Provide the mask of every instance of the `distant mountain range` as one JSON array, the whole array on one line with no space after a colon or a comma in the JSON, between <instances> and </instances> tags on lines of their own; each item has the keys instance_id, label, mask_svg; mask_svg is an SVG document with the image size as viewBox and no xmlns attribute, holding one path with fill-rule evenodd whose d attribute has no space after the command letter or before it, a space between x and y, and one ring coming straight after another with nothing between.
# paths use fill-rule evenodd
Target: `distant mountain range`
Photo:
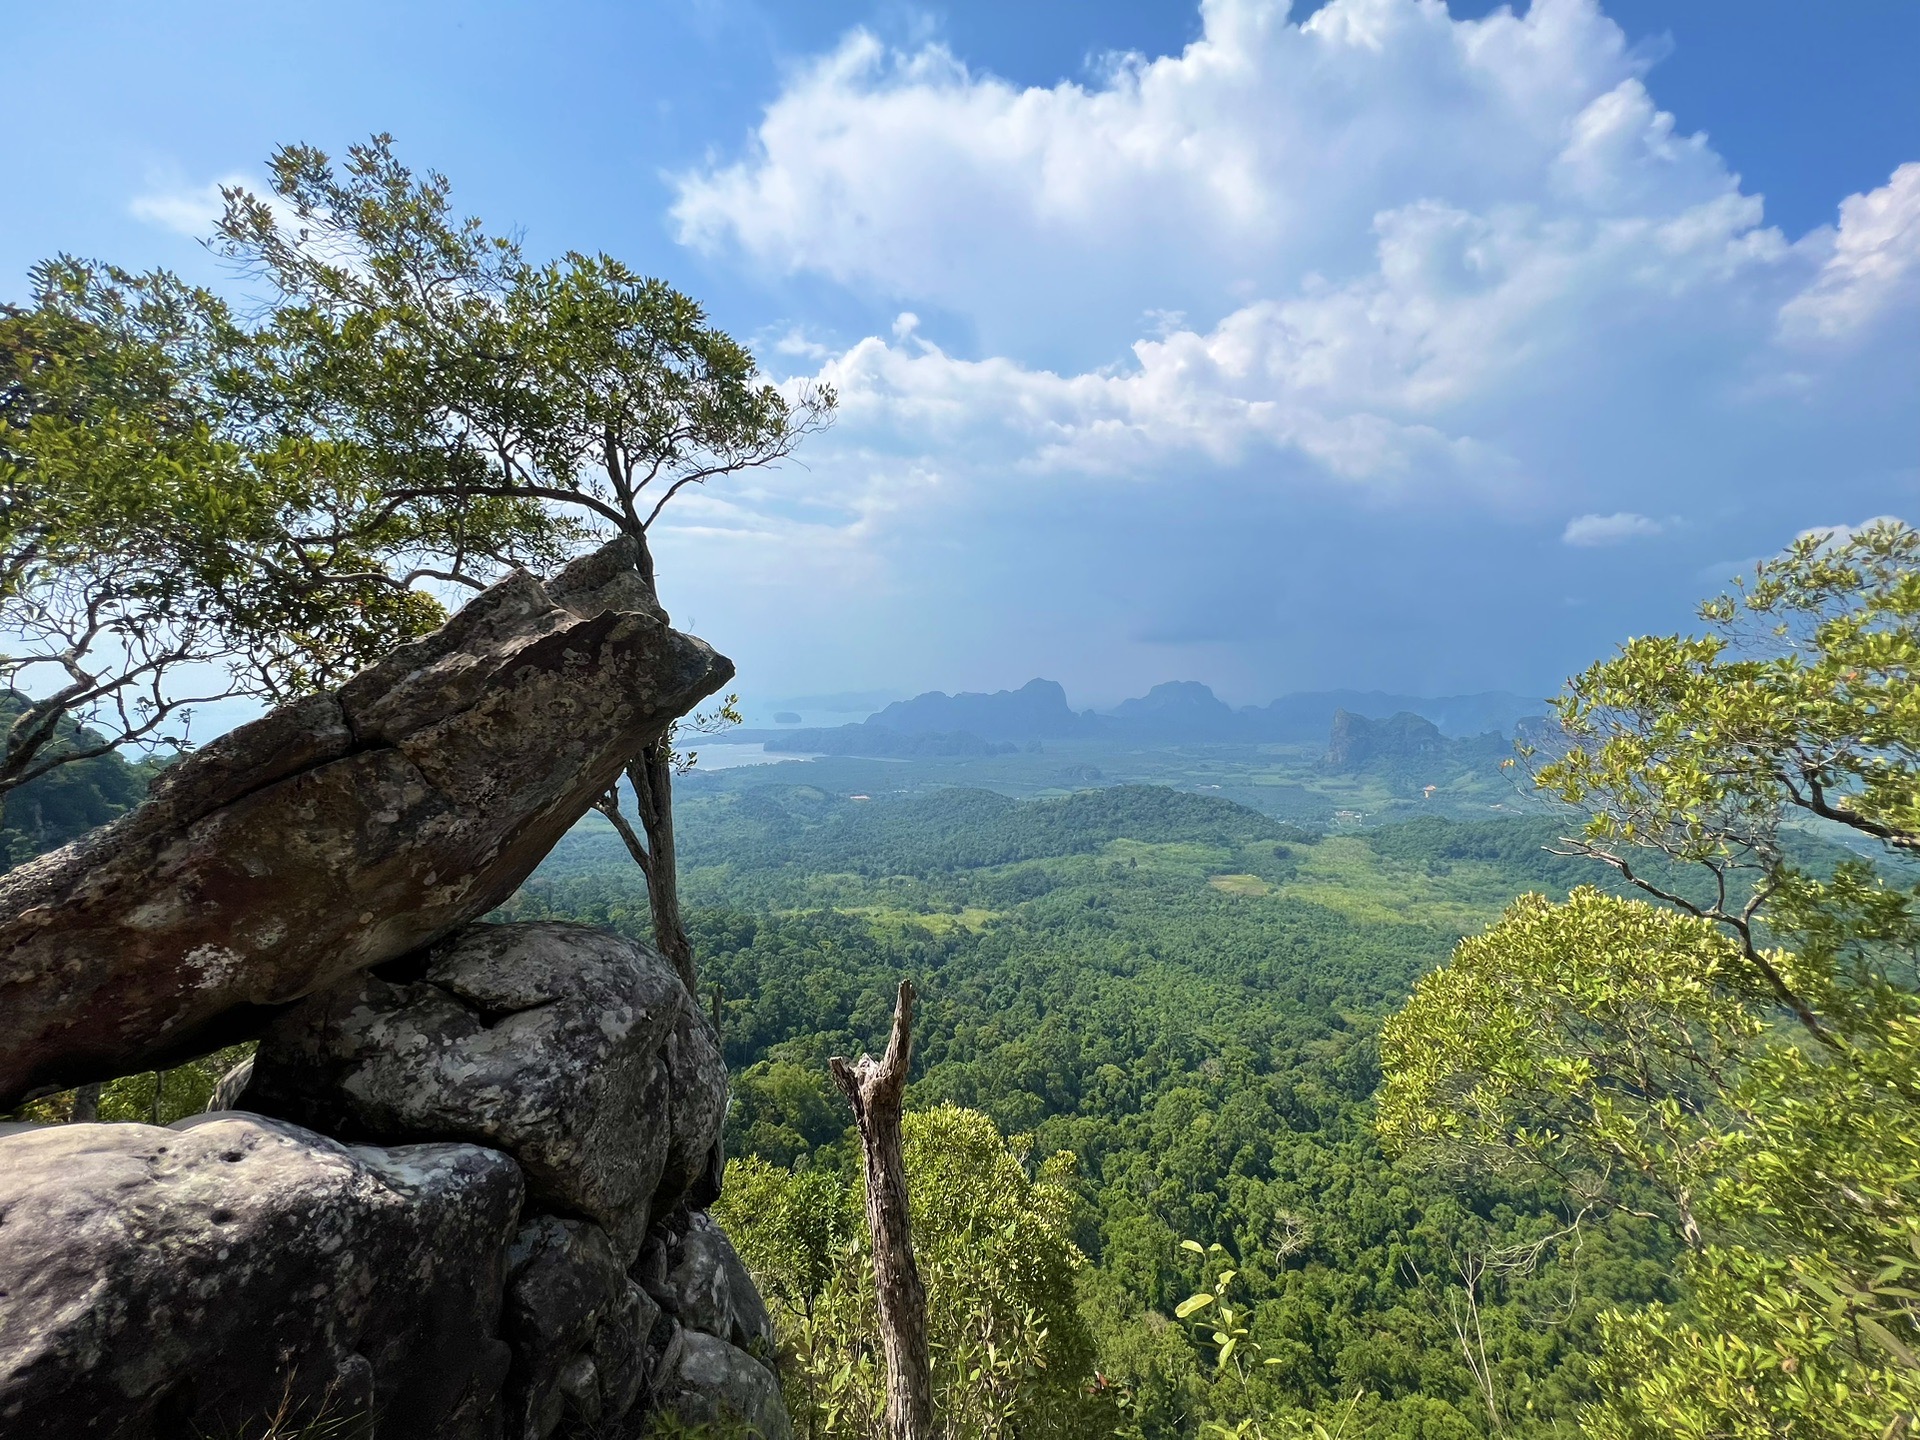
<instances>
[{"instance_id":1,"label":"distant mountain range","mask_svg":"<svg viewBox=\"0 0 1920 1440\"><path fill-rule=\"evenodd\" d=\"M1053 680L1035 679L1018 689L998 691L991 694L930 692L885 706L863 722L868 726L906 733L969 732L987 740L1018 742L1029 740L1092 735L1100 729L1100 718L1090 711L1076 712L1069 707L1063 686Z\"/></svg>"},{"instance_id":2,"label":"distant mountain range","mask_svg":"<svg viewBox=\"0 0 1920 1440\"><path fill-rule=\"evenodd\" d=\"M990 753L999 747L1072 738L1178 742L1319 744L1329 742L1338 715L1384 720L1404 715L1428 721L1440 736L1456 738L1495 733L1507 737L1520 720L1544 713L1545 702L1502 691L1460 696L1430 697L1345 690L1290 694L1263 706L1232 707L1199 681L1166 682L1106 713L1072 708L1060 683L1036 678L1018 689L993 692L929 693L888 704L860 723L820 729L738 731L706 741L760 742L780 752L881 755Z\"/></svg>"}]
</instances>

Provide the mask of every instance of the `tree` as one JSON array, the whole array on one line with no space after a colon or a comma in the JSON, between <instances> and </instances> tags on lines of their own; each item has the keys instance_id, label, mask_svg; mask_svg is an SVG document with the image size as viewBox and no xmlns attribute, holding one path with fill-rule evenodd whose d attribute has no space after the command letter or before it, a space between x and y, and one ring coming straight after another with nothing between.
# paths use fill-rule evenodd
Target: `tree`
<instances>
[{"instance_id":1,"label":"tree","mask_svg":"<svg viewBox=\"0 0 1920 1440\"><path fill-rule=\"evenodd\" d=\"M692 485L783 461L831 416L835 396L826 388L786 393L759 378L751 353L709 322L699 304L660 280L641 276L610 256L573 253L541 266L526 260L518 241L452 215L447 178L431 171L418 179L396 159L385 135L351 148L340 168L312 146L286 146L271 161L273 201L230 189L214 247L273 287L276 307L255 337L248 398L258 411L351 457L387 513L425 506L453 537L489 534L503 505L515 519L531 507L548 520L551 540L573 548L611 533L629 538L647 595L659 601L649 532L668 504ZM635 757L629 771L645 841L621 817L618 787L601 801L650 882L656 943L693 987L693 962L675 890L671 788L676 759L669 736ZM447 577L466 578L473 552L456 542Z\"/></svg>"},{"instance_id":2,"label":"tree","mask_svg":"<svg viewBox=\"0 0 1920 1440\"><path fill-rule=\"evenodd\" d=\"M880 1061L864 1054L856 1064L837 1056L830 1061L832 1077L852 1106L864 1153L866 1210L874 1272L880 1333L886 1362L886 1418L890 1440L931 1440L933 1424L926 1293L914 1256L907 1180L902 1150L901 1119L911 1058L911 1024L914 990L909 981L900 982L889 1043Z\"/></svg>"},{"instance_id":3,"label":"tree","mask_svg":"<svg viewBox=\"0 0 1920 1440\"><path fill-rule=\"evenodd\" d=\"M1856 1024L1874 1027L1894 972L1910 968L1920 887L1862 855L1822 878L1794 864L1786 841L1808 822L1821 822L1893 857L1920 855L1920 531L1884 520L1851 535L1811 534L1756 570L1752 583L1701 608L1713 634L1639 638L1574 680L1556 706L1569 748L1537 769L1538 788L1591 817L1567 848L1602 861L1654 898L1708 920L1734 938L1746 963L1819 1043L1837 1051ZM1629 851L1634 847L1701 869L1713 884L1704 902L1650 879ZM1794 955L1778 960L1765 944L1768 932L1796 939Z\"/></svg>"},{"instance_id":4,"label":"tree","mask_svg":"<svg viewBox=\"0 0 1920 1440\"><path fill-rule=\"evenodd\" d=\"M0 797L64 766L100 757L119 747L183 742L185 712L194 702L230 693L220 678L202 681L213 693L196 694L189 677L228 658L228 638L209 602L207 563L250 519L237 456L213 435L204 406L183 375L185 356L199 344L193 296L182 290L154 291L139 301L101 304L102 290L83 268L55 262L35 270L36 306L0 310L0 627L8 637L0 675L10 700L4 751L0 751Z\"/></svg>"},{"instance_id":5,"label":"tree","mask_svg":"<svg viewBox=\"0 0 1920 1440\"><path fill-rule=\"evenodd\" d=\"M1075 1282L1086 1262L1073 1243L1076 1165L1070 1153L1030 1161L1025 1138L1006 1139L983 1113L946 1105L904 1115L901 1135L916 1257L927 1291L934 1427L941 1440L1038 1440L1114 1433L1118 1419L1110 1393L1093 1395L1093 1339L1076 1305ZM838 1435L883 1440L885 1380L876 1361L881 1349L861 1179L823 1168L789 1172L752 1157L730 1161L722 1197L713 1207L762 1291L781 1314L781 1373L796 1432L813 1440Z\"/></svg>"},{"instance_id":6,"label":"tree","mask_svg":"<svg viewBox=\"0 0 1920 1440\"><path fill-rule=\"evenodd\" d=\"M398 561L440 545L436 517L419 504L376 514L345 455L262 425L235 399L250 341L223 301L162 271L143 275L62 257L34 268L34 306L0 309L0 626L9 647L0 658L0 684L11 697L0 761L0 798L56 770L125 749L184 748L194 706L238 695L278 697L327 682L438 623L445 613Z\"/></svg>"},{"instance_id":7,"label":"tree","mask_svg":"<svg viewBox=\"0 0 1920 1440\"><path fill-rule=\"evenodd\" d=\"M1590 817L1562 849L1602 861L1649 898L1627 901L1583 890L1559 907L1529 896L1426 981L1382 1033L1381 1133L1404 1148L1438 1155L1467 1152L1589 1177L1622 1171L1669 1202L1668 1215L1689 1240L1687 1304L1610 1315L1600 1373L1608 1398L1588 1417L1588 1433L1619 1440L1658 1436L1907 1434L1920 1417L1920 993L1912 962L1920 943L1920 607L1920 533L1884 521L1847 535L1810 535L1701 612L1714 634L1636 639L1571 682L1559 708L1567 746L1537 766L1536 783ZM1660 879L1676 864L1697 869L1704 887ZM1851 842L1819 865L1804 857L1834 838Z\"/></svg>"},{"instance_id":8,"label":"tree","mask_svg":"<svg viewBox=\"0 0 1920 1440\"><path fill-rule=\"evenodd\" d=\"M1658 1196L1661 1213L1692 1246L1702 1243L1694 1197L1713 1168L1715 1147L1745 1054L1766 1023L1735 946L1705 921L1582 886L1560 905L1534 893L1520 897L1491 929L1461 942L1448 965L1420 981L1413 1001L1383 1027L1379 1131L1387 1141L1463 1168L1529 1166L1551 1174L1582 1200L1637 1207Z\"/></svg>"}]
</instances>

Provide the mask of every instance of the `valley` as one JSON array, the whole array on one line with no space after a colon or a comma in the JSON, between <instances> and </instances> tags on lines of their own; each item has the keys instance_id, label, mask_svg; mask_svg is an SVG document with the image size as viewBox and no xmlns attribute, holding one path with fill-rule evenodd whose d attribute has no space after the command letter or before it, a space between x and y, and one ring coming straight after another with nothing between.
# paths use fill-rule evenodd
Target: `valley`
<instances>
[{"instance_id":1,"label":"valley","mask_svg":"<svg viewBox=\"0 0 1920 1440\"><path fill-rule=\"evenodd\" d=\"M1521 1435L1571 1435L1590 1390L1581 1367L1605 1304L1666 1298L1671 1242L1658 1228L1618 1215L1568 1228L1580 1205L1551 1186L1483 1173L1447 1177L1397 1166L1371 1132L1376 1029L1414 982L1519 893L1605 881L1592 865L1546 853L1563 820L1519 805L1498 765L1406 776L1386 762L1335 773L1308 747L1056 740L998 755L881 760L845 756L689 774L678 797L682 884L705 982L716 991L734 1090L728 1153L815 1174L857 1165L847 1112L827 1080L826 1058L883 1046L895 981L910 976L922 995L910 1112L951 1104L984 1113L1033 1163L1062 1150L1073 1156L1077 1304L1105 1375L1143 1437L1183 1436L1252 1407L1331 1415L1356 1398L1370 1436L1482 1435L1486 1409L1474 1366L1487 1365ZM609 826L590 816L564 840L504 911L506 919L571 918L645 935L645 889ZM1223 1244L1236 1258L1260 1345L1287 1360L1245 1379L1215 1369L1208 1348L1167 1317L1201 1277L1181 1241ZM1483 1310L1481 1351L1463 1351L1446 1318L1470 1256L1538 1244L1538 1265L1475 1291Z\"/></svg>"}]
</instances>

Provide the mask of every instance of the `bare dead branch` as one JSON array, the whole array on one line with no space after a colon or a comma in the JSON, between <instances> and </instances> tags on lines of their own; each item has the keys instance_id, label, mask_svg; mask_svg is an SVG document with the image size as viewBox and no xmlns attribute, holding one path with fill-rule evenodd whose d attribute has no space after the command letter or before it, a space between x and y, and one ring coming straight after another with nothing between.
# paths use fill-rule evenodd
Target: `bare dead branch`
<instances>
[{"instance_id":1,"label":"bare dead branch","mask_svg":"<svg viewBox=\"0 0 1920 1440\"><path fill-rule=\"evenodd\" d=\"M914 1257L900 1121L911 1056L911 1027L915 990L905 979L899 985L888 1047L880 1062L864 1054L854 1064L838 1056L829 1061L833 1079L851 1104L863 1145L866 1180L866 1213L872 1241L878 1311L887 1369L886 1417L890 1440L932 1440L933 1422L925 1289Z\"/></svg>"}]
</instances>

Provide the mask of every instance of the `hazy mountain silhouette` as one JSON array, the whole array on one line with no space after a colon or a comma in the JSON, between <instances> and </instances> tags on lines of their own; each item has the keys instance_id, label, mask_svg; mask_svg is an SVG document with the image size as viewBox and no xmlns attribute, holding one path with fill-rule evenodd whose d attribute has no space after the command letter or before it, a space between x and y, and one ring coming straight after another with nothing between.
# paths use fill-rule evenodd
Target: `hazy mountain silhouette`
<instances>
[{"instance_id":1,"label":"hazy mountain silhouette","mask_svg":"<svg viewBox=\"0 0 1920 1440\"><path fill-rule=\"evenodd\" d=\"M1075 738L1177 743L1261 743L1324 744L1339 715L1376 720L1415 716L1446 738L1472 737L1494 732L1507 737L1520 719L1541 714L1543 702L1503 691L1442 697L1342 690L1287 694L1263 706L1234 707L1219 699L1207 684L1195 681L1168 681L1103 713L1073 709L1060 682L1037 678L1016 689L993 692L929 692L885 705L862 722L805 732L737 731L719 742L760 740L781 751L815 750L838 754L974 753L969 747L985 742L988 753L997 745ZM924 737L926 746L903 745L903 737Z\"/></svg>"}]
</instances>

